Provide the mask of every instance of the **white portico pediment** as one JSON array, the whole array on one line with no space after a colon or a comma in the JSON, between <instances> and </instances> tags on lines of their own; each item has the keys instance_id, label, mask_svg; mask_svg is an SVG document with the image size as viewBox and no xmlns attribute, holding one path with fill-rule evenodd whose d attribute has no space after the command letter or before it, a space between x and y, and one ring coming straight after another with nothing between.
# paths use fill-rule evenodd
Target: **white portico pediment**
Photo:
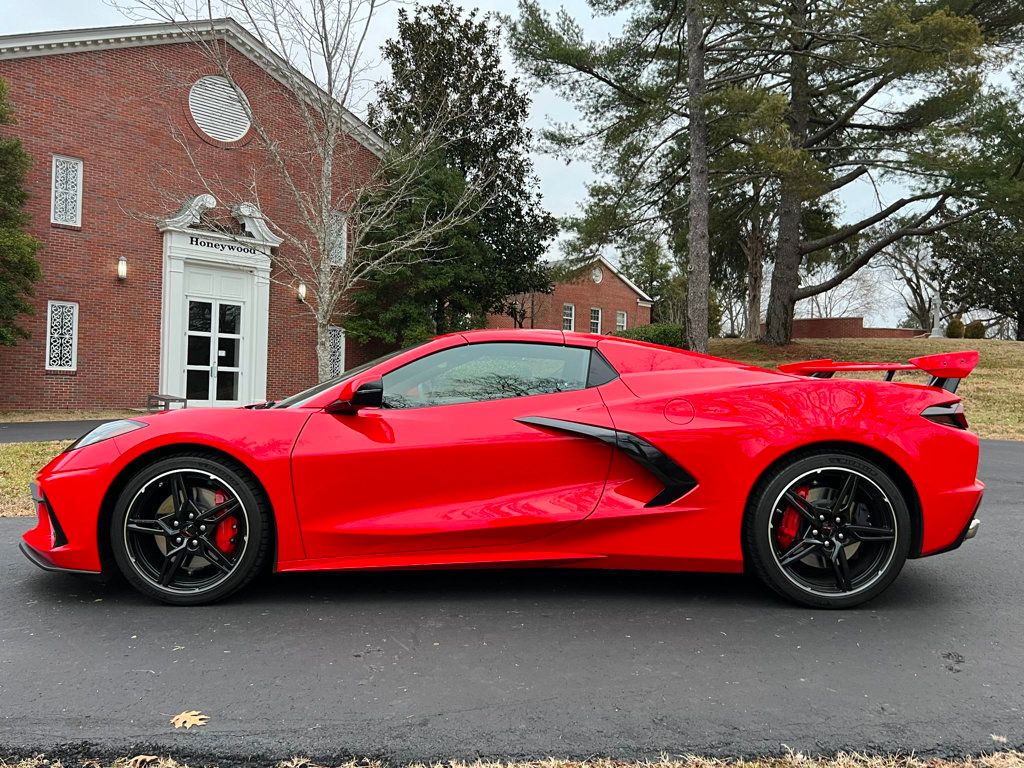
<instances>
[{"instance_id":1,"label":"white portico pediment","mask_svg":"<svg viewBox=\"0 0 1024 768\"><path fill-rule=\"evenodd\" d=\"M160 393L186 397L190 406L234 406L265 400L269 314L269 289L272 251L283 241L271 231L259 210L252 203L228 207L242 228L238 233L204 226L204 214L218 207L216 199L208 193L186 199L177 213L158 222L158 229L164 234L162 299Z\"/></svg>"}]
</instances>

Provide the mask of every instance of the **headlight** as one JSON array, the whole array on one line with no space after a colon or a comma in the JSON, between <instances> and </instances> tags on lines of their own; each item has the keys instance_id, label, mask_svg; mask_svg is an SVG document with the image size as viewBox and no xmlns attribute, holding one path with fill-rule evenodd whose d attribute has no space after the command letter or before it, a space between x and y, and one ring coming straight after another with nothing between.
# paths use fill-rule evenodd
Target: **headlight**
<instances>
[{"instance_id":1,"label":"headlight","mask_svg":"<svg viewBox=\"0 0 1024 768\"><path fill-rule=\"evenodd\" d=\"M120 436L144 427L149 426L145 423L133 420L117 420L100 425L81 437L69 446L65 451L69 451L97 443L101 441Z\"/></svg>"}]
</instances>

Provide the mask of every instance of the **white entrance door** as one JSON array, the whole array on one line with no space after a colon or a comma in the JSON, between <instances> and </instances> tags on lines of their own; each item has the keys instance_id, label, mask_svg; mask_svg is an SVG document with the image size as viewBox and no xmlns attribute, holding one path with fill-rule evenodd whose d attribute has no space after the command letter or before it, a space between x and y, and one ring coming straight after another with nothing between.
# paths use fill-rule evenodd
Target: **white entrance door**
<instances>
[{"instance_id":1,"label":"white entrance door","mask_svg":"<svg viewBox=\"0 0 1024 768\"><path fill-rule=\"evenodd\" d=\"M241 403L241 378L243 374L244 349L244 304L236 301L187 297L185 391L189 406L233 407Z\"/></svg>"}]
</instances>

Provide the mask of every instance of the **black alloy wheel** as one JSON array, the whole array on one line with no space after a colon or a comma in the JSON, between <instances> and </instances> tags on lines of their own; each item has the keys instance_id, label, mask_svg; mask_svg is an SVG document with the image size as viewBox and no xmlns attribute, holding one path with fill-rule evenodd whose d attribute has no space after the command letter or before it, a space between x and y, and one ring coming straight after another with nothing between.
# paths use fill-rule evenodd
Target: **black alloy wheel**
<instances>
[{"instance_id":1,"label":"black alloy wheel","mask_svg":"<svg viewBox=\"0 0 1024 768\"><path fill-rule=\"evenodd\" d=\"M258 483L242 467L203 454L167 458L146 467L123 489L114 512L110 533L113 552L120 570L137 589L164 602L188 606L220 600L248 583L266 560L269 547L269 514Z\"/></svg>"},{"instance_id":2,"label":"black alloy wheel","mask_svg":"<svg viewBox=\"0 0 1024 768\"><path fill-rule=\"evenodd\" d=\"M755 489L753 510L747 516L745 531L747 550L754 571L773 589L788 598L808 606L836 608L850 607L871 599L890 585L902 568L909 551L910 527L908 510L899 489L880 467L859 457L840 453L809 455L788 465Z\"/></svg>"}]
</instances>

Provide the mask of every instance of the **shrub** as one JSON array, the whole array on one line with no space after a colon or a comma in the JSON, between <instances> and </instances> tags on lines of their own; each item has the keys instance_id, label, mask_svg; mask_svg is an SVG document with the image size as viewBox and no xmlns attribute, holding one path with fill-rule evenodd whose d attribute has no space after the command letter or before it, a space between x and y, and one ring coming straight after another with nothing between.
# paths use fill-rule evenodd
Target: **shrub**
<instances>
[{"instance_id":1,"label":"shrub","mask_svg":"<svg viewBox=\"0 0 1024 768\"><path fill-rule=\"evenodd\" d=\"M962 321L957 318L952 318L947 325L945 334L947 338L964 338L965 327Z\"/></svg>"},{"instance_id":2,"label":"shrub","mask_svg":"<svg viewBox=\"0 0 1024 768\"><path fill-rule=\"evenodd\" d=\"M986 335L986 329L984 323L979 320L973 320L964 327L963 337L969 339L984 339Z\"/></svg>"},{"instance_id":3,"label":"shrub","mask_svg":"<svg viewBox=\"0 0 1024 768\"><path fill-rule=\"evenodd\" d=\"M618 331L613 334L615 336L673 347L685 348L685 332L681 325L669 323L655 323L650 325L636 326L622 331Z\"/></svg>"}]
</instances>

